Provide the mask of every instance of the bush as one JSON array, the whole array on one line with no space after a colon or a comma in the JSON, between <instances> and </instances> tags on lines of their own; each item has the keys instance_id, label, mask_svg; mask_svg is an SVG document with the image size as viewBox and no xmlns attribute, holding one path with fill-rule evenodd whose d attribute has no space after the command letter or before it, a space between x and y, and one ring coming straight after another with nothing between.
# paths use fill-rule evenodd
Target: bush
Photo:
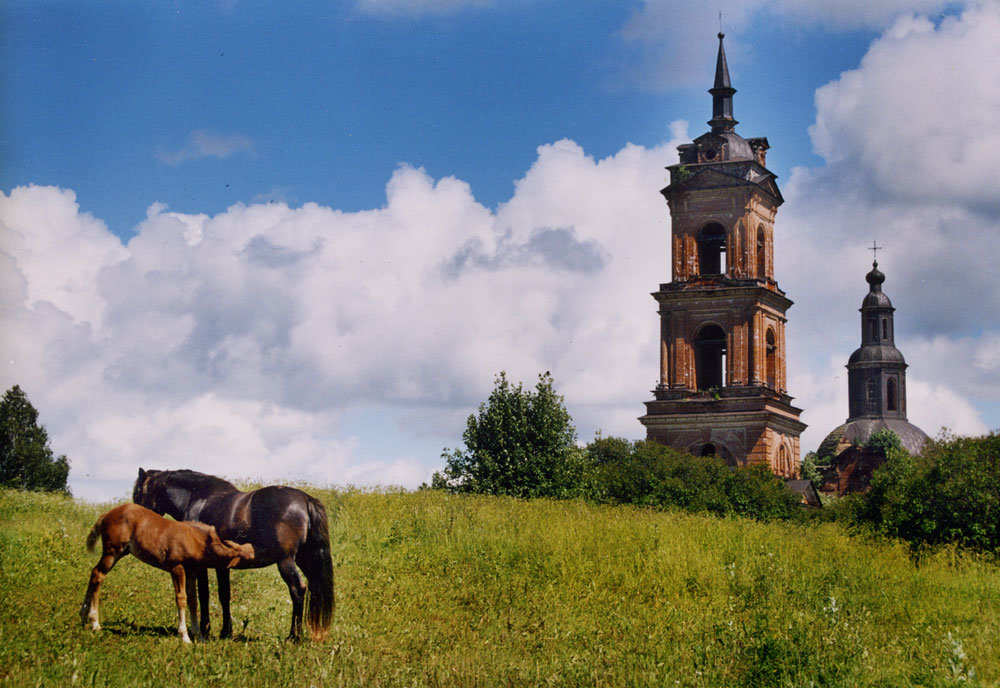
<instances>
[{"instance_id":1,"label":"bush","mask_svg":"<svg viewBox=\"0 0 1000 688\"><path fill-rule=\"evenodd\" d=\"M799 497L786 488L783 480L761 465L731 469L719 457L696 457L650 441L629 442L616 438L598 437L587 449L587 455L593 463L592 496L595 500L619 504L635 504L661 508L676 507L695 512L704 511L720 515L732 514L765 520L789 518L798 512Z\"/></svg>"},{"instance_id":2,"label":"bush","mask_svg":"<svg viewBox=\"0 0 1000 688\"><path fill-rule=\"evenodd\" d=\"M447 462L444 472L435 474L432 486L453 491L524 497L571 497L581 492L586 464L582 451L575 446L576 435L562 397L555 392L551 375L547 372L540 375L534 391L524 389L521 384L513 387L502 371L495 380L494 390L487 401L480 405L478 413L469 416L463 438L466 447L442 453Z\"/></svg>"},{"instance_id":3,"label":"bush","mask_svg":"<svg viewBox=\"0 0 1000 688\"><path fill-rule=\"evenodd\" d=\"M944 436L927 444L918 458L909 457L904 451L890 451L888 461L874 473L870 491L858 501L857 519L888 535L905 539L914 547L951 543L974 550L1000 552L1000 435L991 433L979 438L960 438Z\"/></svg>"}]
</instances>

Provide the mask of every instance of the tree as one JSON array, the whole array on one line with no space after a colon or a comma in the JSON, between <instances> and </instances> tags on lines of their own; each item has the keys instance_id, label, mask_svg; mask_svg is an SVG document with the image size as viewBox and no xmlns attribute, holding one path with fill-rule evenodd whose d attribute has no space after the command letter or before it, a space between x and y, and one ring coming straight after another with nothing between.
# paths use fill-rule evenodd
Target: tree
<instances>
[{"instance_id":1,"label":"tree","mask_svg":"<svg viewBox=\"0 0 1000 688\"><path fill-rule=\"evenodd\" d=\"M572 497L579 491L585 463L581 451L575 445L576 434L562 397L555 392L551 375L547 372L540 375L534 391L524 389L520 382L515 387L508 381L504 372L500 372L488 400L479 406L478 414L469 415L463 438L466 447L443 452L442 457L447 460L444 472L435 474L432 486L456 491L525 497Z\"/></svg>"},{"instance_id":2,"label":"tree","mask_svg":"<svg viewBox=\"0 0 1000 688\"><path fill-rule=\"evenodd\" d=\"M914 547L951 543L981 551L1000 552L1000 435L992 434L976 438L946 436L926 444L918 457L911 457L902 449L890 449L888 461L874 473L870 491L859 499L857 519L888 535L905 539Z\"/></svg>"},{"instance_id":3,"label":"tree","mask_svg":"<svg viewBox=\"0 0 1000 688\"><path fill-rule=\"evenodd\" d=\"M65 455L54 457L45 428L37 423L38 413L20 387L16 385L5 393L0 403L0 485L25 490L70 492L67 484L69 462Z\"/></svg>"}]
</instances>

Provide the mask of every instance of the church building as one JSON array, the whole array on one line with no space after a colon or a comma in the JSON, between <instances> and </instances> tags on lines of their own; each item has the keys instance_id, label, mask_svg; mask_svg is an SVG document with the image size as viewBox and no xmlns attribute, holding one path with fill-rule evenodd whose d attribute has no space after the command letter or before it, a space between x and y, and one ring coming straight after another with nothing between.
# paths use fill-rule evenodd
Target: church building
<instances>
[{"instance_id":1,"label":"church building","mask_svg":"<svg viewBox=\"0 0 1000 688\"><path fill-rule=\"evenodd\" d=\"M723 44L724 34L720 33L714 87L709 89L714 107L709 132L678 148L679 163L669 166L670 184L662 190L671 214L672 279L652 294L660 309L660 362L658 383L641 419L649 439L697 455L718 455L731 465L764 464L776 474L790 478L798 475L801 433L805 428L787 391L785 327L787 310L793 303L778 286L774 270L775 216L783 200L774 174L765 167L767 138L745 139L735 132L732 89Z\"/></svg>"},{"instance_id":2,"label":"church building","mask_svg":"<svg viewBox=\"0 0 1000 688\"><path fill-rule=\"evenodd\" d=\"M823 491L840 494L865 490L873 472L885 458L867 450L864 446L874 432L886 429L893 431L900 439L902 446L912 455L918 454L928 438L924 431L907 421L906 400L906 361L894 342L894 309L888 296L881 290L886 276L879 270L877 261L873 261L873 268L865 277L870 288L861 305L861 346L853 352L848 361L849 416L846 422L829 433L816 452L820 461L831 459L831 467L824 476Z\"/></svg>"}]
</instances>

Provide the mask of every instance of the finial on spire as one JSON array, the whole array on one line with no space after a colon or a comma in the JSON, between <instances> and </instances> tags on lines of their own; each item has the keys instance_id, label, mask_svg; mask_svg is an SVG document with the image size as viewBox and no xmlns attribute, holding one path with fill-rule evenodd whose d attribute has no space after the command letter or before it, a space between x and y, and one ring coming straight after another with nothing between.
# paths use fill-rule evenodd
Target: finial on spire
<instances>
[{"instance_id":1,"label":"finial on spire","mask_svg":"<svg viewBox=\"0 0 1000 688\"><path fill-rule=\"evenodd\" d=\"M708 91L713 97L713 118L708 122L714 133L721 133L727 131L732 131L738 122L733 117L732 97L736 90L731 85L723 42L725 35L721 30L718 35L719 41L719 46L714 86Z\"/></svg>"},{"instance_id":2,"label":"finial on spire","mask_svg":"<svg viewBox=\"0 0 1000 688\"><path fill-rule=\"evenodd\" d=\"M877 267L877 251L882 249L883 247L877 245L877 241L873 240L872 245L868 250L873 250L873 266Z\"/></svg>"}]
</instances>

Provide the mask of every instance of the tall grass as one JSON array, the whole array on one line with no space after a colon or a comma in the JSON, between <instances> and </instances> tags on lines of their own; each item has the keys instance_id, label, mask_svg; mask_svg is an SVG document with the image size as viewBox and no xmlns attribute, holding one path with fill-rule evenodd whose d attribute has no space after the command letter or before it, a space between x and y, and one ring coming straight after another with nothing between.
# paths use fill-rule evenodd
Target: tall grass
<instances>
[{"instance_id":1,"label":"tall grass","mask_svg":"<svg viewBox=\"0 0 1000 688\"><path fill-rule=\"evenodd\" d=\"M914 563L903 545L848 537L837 525L801 526L587 505L580 502L525 501L427 492L344 492L310 489L329 509L334 540L338 606L327 642L294 644L284 641L291 617L288 596L275 568L233 572L234 639L183 647L176 635L170 576L127 557L108 575L101 608L103 633L80 629L77 612L95 556L85 552L82 540L104 508L54 496L0 491L0 682L6 685L236 685L259 686L360 685L560 685L811 686L998 685L1000 676L1000 566L947 549ZM217 603L213 601L214 627L219 628Z\"/></svg>"}]
</instances>

